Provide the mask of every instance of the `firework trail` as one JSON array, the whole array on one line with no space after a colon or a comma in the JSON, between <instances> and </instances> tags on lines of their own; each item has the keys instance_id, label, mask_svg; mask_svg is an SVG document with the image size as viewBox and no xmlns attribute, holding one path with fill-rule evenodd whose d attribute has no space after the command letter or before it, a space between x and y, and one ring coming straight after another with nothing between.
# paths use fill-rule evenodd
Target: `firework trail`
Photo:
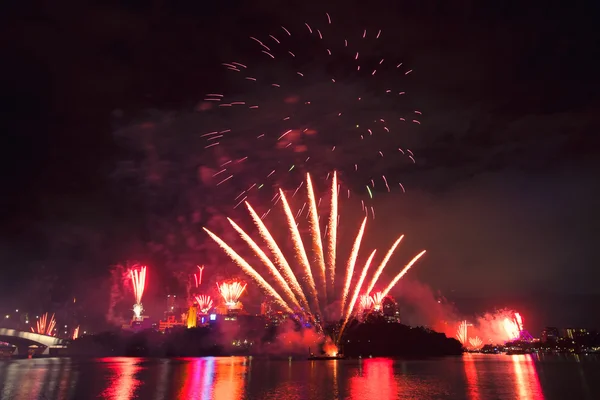
<instances>
[{"instance_id":1,"label":"firework trail","mask_svg":"<svg viewBox=\"0 0 600 400\"><path fill-rule=\"evenodd\" d=\"M305 276L305 281L310 289L312 298L315 303L315 312L320 314L318 297L314 280L312 273L311 267L301 236L290 207L283 191L280 188L280 194L281 200L285 213L295 249L295 253L304 270Z\"/></svg>"},{"instance_id":2,"label":"firework trail","mask_svg":"<svg viewBox=\"0 0 600 400\"><path fill-rule=\"evenodd\" d=\"M389 260L397 247L403 239L404 235L401 235L392 246L380 264L367 288L366 293L370 293L373 289L381 274L385 268Z\"/></svg>"},{"instance_id":3,"label":"firework trail","mask_svg":"<svg viewBox=\"0 0 600 400\"><path fill-rule=\"evenodd\" d=\"M196 294L195 299L198 305L199 310L202 314L206 314L209 312L213 305L213 301L211 297L207 295L197 295Z\"/></svg>"},{"instance_id":4,"label":"firework trail","mask_svg":"<svg viewBox=\"0 0 600 400\"><path fill-rule=\"evenodd\" d=\"M404 268L388 285L382 292L384 298L388 295L390 291L398 282L408 271L426 252L426 250L424 250L421 252L410 261Z\"/></svg>"},{"instance_id":5,"label":"firework trail","mask_svg":"<svg viewBox=\"0 0 600 400\"><path fill-rule=\"evenodd\" d=\"M345 283L343 289L341 300L341 313L343 313L353 275L358 253L364 232L366 226L367 218L365 217L359 231L352 248L351 254L349 258L347 267L346 272L346 278Z\"/></svg>"},{"instance_id":6,"label":"firework trail","mask_svg":"<svg viewBox=\"0 0 600 400\"><path fill-rule=\"evenodd\" d=\"M466 319L465 321L460 321L455 337L456 335L457 340L459 340L461 344L466 345L467 341L467 333L468 327Z\"/></svg>"},{"instance_id":7,"label":"firework trail","mask_svg":"<svg viewBox=\"0 0 600 400\"><path fill-rule=\"evenodd\" d=\"M212 180L217 186L228 186L235 194L236 206L265 186L270 187L282 180L287 182L304 179L295 172L318 172L335 169L353 181L361 181L365 198L372 198L376 184L389 193L392 187L403 188L401 183L390 185L390 178L379 172L399 163L398 156L409 165L415 164L415 154L398 139L412 133L407 124L418 127L422 113L409 107L405 100L405 78L413 71L400 60L382 57L387 36L380 30L368 31L361 28L352 32L340 31L326 14L317 20L296 26L278 26L261 36L248 36L244 45L254 56L253 61L231 60L222 63L236 88L231 94L217 91L205 95L203 109L228 124L202 134L202 147L215 154L216 163Z\"/></svg>"},{"instance_id":8,"label":"firework trail","mask_svg":"<svg viewBox=\"0 0 600 400\"><path fill-rule=\"evenodd\" d=\"M364 267L359 279L358 283L356 284L354 292L349 304L347 310L344 315L343 320L342 326L340 330L343 331L351 315L355 305L358 298L367 274L368 270L375 255L376 251L377 250L373 250L373 251L367 260Z\"/></svg>"},{"instance_id":9,"label":"firework trail","mask_svg":"<svg viewBox=\"0 0 600 400\"><path fill-rule=\"evenodd\" d=\"M74 329L73 333L72 338L72 340L74 340L78 339L79 336L80 326L78 326Z\"/></svg>"},{"instance_id":10,"label":"firework trail","mask_svg":"<svg viewBox=\"0 0 600 400\"><path fill-rule=\"evenodd\" d=\"M55 315L54 314L48 319L48 313L44 313L37 321L35 330L32 326L31 331L42 335L53 336L53 332L56 325Z\"/></svg>"},{"instance_id":11,"label":"firework trail","mask_svg":"<svg viewBox=\"0 0 600 400\"><path fill-rule=\"evenodd\" d=\"M228 245L216 235L205 228L203 228L209 235L226 253L241 269L251 277L256 280L260 287L262 287L268 294L274 298L276 302L289 312L293 312L292 310L275 289L238 254Z\"/></svg>"},{"instance_id":12,"label":"firework trail","mask_svg":"<svg viewBox=\"0 0 600 400\"><path fill-rule=\"evenodd\" d=\"M367 294L364 294L360 296L359 307L359 312L370 311L373 306L373 298Z\"/></svg>"},{"instance_id":13,"label":"firework trail","mask_svg":"<svg viewBox=\"0 0 600 400\"><path fill-rule=\"evenodd\" d=\"M516 318L510 319L507 316L503 321L503 326L509 341L519 339L521 330L519 328L519 324Z\"/></svg>"},{"instance_id":14,"label":"firework trail","mask_svg":"<svg viewBox=\"0 0 600 400\"><path fill-rule=\"evenodd\" d=\"M275 266L261 248L257 245L255 241L250 238L235 222L228 218L228 220L235 230L239 233L241 237L252 249L258 256L261 260L268 268L270 272L274 277L279 284L283 289L287 297L297 308L301 308L299 303L292 291L290 287Z\"/></svg>"},{"instance_id":15,"label":"firework trail","mask_svg":"<svg viewBox=\"0 0 600 400\"><path fill-rule=\"evenodd\" d=\"M193 275L194 277L196 289L197 288L202 284L202 279L204 266L197 266L199 272Z\"/></svg>"},{"instance_id":16,"label":"firework trail","mask_svg":"<svg viewBox=\"0 0 600 400\"><path fill-rule=\"evenodd\" d=\"M309 309L308 302L303 292L297 279L290 266L278 245L262 221L251 206L247 202L246 204L248 209L254 222L258 229L261 236L266 243L271 252L272 252L277 263L281 269L283 275L293 291L293 292L301 302L304 309Z\"/></svg>"},{"instance_id":17,"label":"firework trail","mask_svg":"<svg viewBox=\"0 0 600 400\"><path fill-rule=\"evenodd\" d=\"M469 338L469 343L472 349L478 349L482 347L483 343L482 339L477 336L473 338Z\"/></svg>"},{"instance_id":18,"label":"firework trail","mask_svg":"<svg viewBox=\"0 0 600 400\"><path fill-rule=\"evenodd\" d=\"M142 266L139 270L133 268L130 272L135 299L136 303L134 304L133 309L135 319L140 320L143 310L142 299L145 288L146 276L146 266Z\"/></svg>"},{"instance_id":19,"label":"firework trail","mask_svg":"<svg viewBox=\"0 0 600 400\"><path fill-rule=\"evenodd\" d=\"M316 262L318 266L319 277L322 282L322 294L327 294L327 288L326 269L321 234L319 224L319 218L315 196L313 187L309 173L306 178L310 213L310 225L313 247L313 251L316 256Z\"/></svg>"},{"instance_id":20,"label":"firework trail","mask_svg":"<svg viewBox=\"0 0 600 400\"><path fill-rule=\"evenodd\" d=\"M330 213L327 228L328 237L327 248L327 263L329 283L329 289L333 295L334 287L335 274L336 252L337 231L338 211L337 201L338 197L337 188L338 187L337 180L337 172L334 171L332 180L331 189Z\"/></svg>"},{"instance_id":21,"label":"firework trail","mask_svg":"<svg viewBox=\"0 0 600 400\"><path fill-rule=\"evenodd\" d=\"M383 300L385 297L382 292L375 292L371 297L371 302L373 310L377 311L381 310Z\"/></svg>"},{"instance_id":22,"label":"firework trail","mask_svg":"<svg viewBox=\"0 0 600 400\"><path fill-rule=\"evenodd\" d=\"M308 256L297 225L284 192L280 190L280 196L294 250L294 255L298 259L302 273L305 277L303 283L307 291L314 300L316 306L312 309L308 307L299 309L298 304L305 304L306 295L296 296L299 301L293 301L294 296L293 281L297 283L297 279L290 279L277 273L275 265L253 240L236 224L230 220L232 225L267 268L286 297L290 299L289 303L243 258L221 239L206 228L204 229L219 245L231 259L235 262L263 288L281 306L289 313L297 312L306 314L311 320L318 321L320 312L315 283L312 273L313 268L308 260ZM373 305L374 310L380 310L382 301L396 284L425 252L423 251L413 258L395 278L382 290L370 296L368 292L361 296L362 288L367 276L372 261L376 251L372 252L355 284L351 299L347 301L348 294L354 278L354 270L363 235L365 231L367 219L365 217L358 232L348 260L341 298L343 304L340 315L345 325L349 318L357 312L356 302L361 295L360 308L364 310ZM267 244L283 273L293 275L294 274L275 240L249 204L246 204L261 235ZM319 287L333 290L334 285L326 285L328 275L324 274L317 274L319 281ZM383 263L384 267L399 242L398 240L388 253ZM311 236L316 236L315 230L320 226L316 223L310 231ZM316 271L323 271L317 256ZM337 197L333 197L332 202L337 210ZM377 278L370 285L372 289L377 283ZM328 299L327 292L321 298ZM310 184L306 184L310 195ZM333 187L331 193L336 193ZM343 328L338 337L339 341ZM310 177L306 180L310 183ZM329 224L328 226L338 226Z\"/></svg>"},{"instance_id":23,"label":"firework trail","mask_svg":"<svg viewBox=\"0 0 600 400\"><path fill-rule=\"evenodd\" d=\"M515 320L517 324L519 331L524 331L523 324L522 318L520 314L516 312L515 315Z\"/></svg>"}]
</instances>

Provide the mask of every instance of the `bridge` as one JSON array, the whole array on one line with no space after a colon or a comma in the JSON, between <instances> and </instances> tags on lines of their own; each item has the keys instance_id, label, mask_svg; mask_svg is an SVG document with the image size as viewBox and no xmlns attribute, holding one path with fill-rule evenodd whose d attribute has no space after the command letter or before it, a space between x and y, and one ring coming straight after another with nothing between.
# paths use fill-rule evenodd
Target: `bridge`
<instances>
[{"instance_id":1,"label":"bridge","mask_svg":"<svg viewBox=\"0 0 600 400\"><path fill-rule=\"evenodd\" d=\"M14 345L17 349L15 354L22 355L27 355L28 353L29 346L35 345L44 349L40 354L49 354L49 349L52 347L63 347L68 343L63 339L58 338L51 336L38 334L36 333L4 328L0 328L0 341L2 341Z\"/></svg>"}]
</instances>

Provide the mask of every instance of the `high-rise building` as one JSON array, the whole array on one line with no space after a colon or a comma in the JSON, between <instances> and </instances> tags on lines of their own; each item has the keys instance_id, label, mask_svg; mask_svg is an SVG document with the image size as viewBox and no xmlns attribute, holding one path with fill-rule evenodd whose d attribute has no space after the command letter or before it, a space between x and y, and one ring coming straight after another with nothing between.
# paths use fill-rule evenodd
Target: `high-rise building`
<instances>
[{"instance_id":1,"label":"high-rise building","mask_svg":"<svg viewBox=\"0 0 600 400\"><path fill-rule=\"evenodd\" d=\"M398 306L394 299L389 296L382 301L382 311L383 315L387 322L396 323L400 322L400 315Z\"/></svg>"},{"instance_id":2,"label":"high-rise building","mask_svg":"<svg viewBox=\"0 0 600 400\"><path fill-rule=\"evenodd\" d=\"M541 342L545 343L549 343L556 342L560 337L558 328L554 327L547 327L542 331L541 338Z\"/></svg>"},{"instance_id":3,"label":"high-rise building","mask_svg":"<svg viewBox=\"0 0 600 400\"><path fill-rule=\"evenodd\" d=\"M177 296L175 295L167 295L167 307L166 312L169 313L173 313L176 311L177 305Z\"/></svg>"}]
</instances>

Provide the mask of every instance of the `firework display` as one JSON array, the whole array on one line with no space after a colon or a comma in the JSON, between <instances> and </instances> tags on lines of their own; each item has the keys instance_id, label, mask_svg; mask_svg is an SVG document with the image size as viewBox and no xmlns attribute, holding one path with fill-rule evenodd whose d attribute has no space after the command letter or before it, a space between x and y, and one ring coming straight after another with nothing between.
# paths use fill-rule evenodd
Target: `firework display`
<instances>
[{"instance_id":1,"label":"firework display","mask_svg":"<svg viewBox=\"0 0 600 400\"><path fill-rule=\"evenodd\" d=\"M477 317L470 322L461 319L455 323L436 325L436 329L445 333L449 337L454 337L462 343L466 347L473 349L481 348L481 345L475 346L474 344L481 340L481 344L485 343L492 344L501 344L517 340L529 342L533 340L531 336L524 328L523 323L523 319L519 313L512 310L503 309L489 312Z\"/></svg>"},{"instance_id":2,"label":"firework display","mask_svg":"<svg viewBox=\"0 0 600 400\"><path fill-rule=\"evenodd\" d=\"M478 349L482 347L483 343L482 339L477 336L473 337L475 338L469 338L469 343L471 348L474 349Z\"/></svg>"},{"instance_id":3,"label":"firework display","mask_svg":"<svg viewBox=\"0 0 600 400\"><path fill-rule=\"evenodd\" d=\"M390 166L411 165L416 162L413 151L405 147L407 139L420 124L421 112L410 107L406 99L406 86L412 70L399 59L394 59L385 49L387 42L385 33L380 30L369 31L364 29L348 32L343 29L344 25L335 23L329 14L324 14L320 19L295 26L277 26L261 35L249 36L243 44L245 54L238 59L223 62L234 88L230 92L218 91L206 94L201 108L224 125L202 135L204 148L214 152L216 161L212 178L214 185L231 187L236 207L262 188L291 182L302 186L304 172L309 172L320 178L326 178L324 171L335 169L350 185L339 189L348 197L352 191L360 193L365 202L377 191L404 191L404 187L396 177L384 175ZM363 203L363 211L373 214L374 210Z\"/></svg>"},{"instance_id":4,"label":"firework display","mask_svg":"<svg viewBox=\"0 0 600 400\"><path fill-rule=\"evenodd\" d=\"M341 305L336 318L341 318L343 322L340 335L349 319L361 307L356 307L357 299L364 292L363 285L375 252L369 257L357 279L354 275L358 255L366 226L366 216L363 221L357 235L345 268L345 275L339 296L333 296L338 290L335 280L338 264L335 254L323 255L323 248L331 249L337 247L337 243L329 243L323 247L319 224L319 217L316 207L309 206L310 236L315 263L310 262L308 253L284 192L280 190L279 195L299 268L295 274L280 247L250 204L245 203L262 238L272 253L275 263L265 254L251 237L230 219L231 224L267 268L279 288L275 289L267 280L229 245L208 229L204 228L209 235L242 270L254 279L274 301L289 313L301 313L307 315L311 321L319 321L323 315L324 306L329 304L328 300L338 299ZM380 307L383 299L419 258L425 254L425 250L416 256L393 278L389 284L375 294L373 300L374 307ZM336 236L333 230L337 229L337 222L327 221L328 234L324 239L331 242ZM306 178L307 197L311 204L315 198L309 173ZM333 173L331 192L335 194L337 186L336 174ZM331 196L331 207L337 209L338 196ZM218 287L226 301L230 291L223 291ZM378 282L376 278L371 287L376 286ZM333 220L337 220L337 215L333 214ZM356 280L353 289L351 292L352 283ZM388 256L381 264L387 263ZM329 282L333 275L335 281Z\"/></svg>"},{"instance_id":5,"label":"firework display","mask_svg":"<svg viewBox=\"0 0 600 400\"><path fill-rule=\"evenodd\" d=\"M207 295L195 295L195 300L198 305L198 309L200 313L205 314L209 312L213 305L213 301L211 297Z\"/></svg>"},{"instance_id":6,"label":"firework display","mask_svg":"<svg viewBox=\"0 0 600 400\"><path fill-rule=\"evenodd\" d=\"M359 305L359 310L362 311L367 311L371 310L373 305L373 301L372 297L366 294L364 294L360 296Z\"/></svg>"},{"instance_id":7,"label":"firework display","mask_svg":"<svg viewBox=\"0 0 600 400\"><path fill-rule=\"evenodd\" d=\"M79 336L80 326L78 326L74 329L72 337L73 341L74 340L78 339Z\"/></svg>"},{"instance_id":8,"label":"firework display","mask_svg":"<svg viewBox=\"0 0 600 400\"><path fill-rule=\"evenodd\" d=\"M460 341L465 346L468 340L468 325L466 319L465 321L461 321L457 329L456 336L455 334L456 339Z\"/></svg>"},{"instance_id":9,"label":"firework display","mask_svg":"<svg viewBox=\"0 0 600 400\"><path fill-rule=\"evenodd\" d=\"M143 310L142 299L145 287L146 281L146 267L142 266L139 270L133 268L130 272L133 290L136 302L133 307L134 317L135 320L141 320Z\"/></svg>"},{"instance_id":10,"label":"firework display","mask_svg":"<svg viewBox=\"0 0 600 400\"><path fill-rule=\"evenodd\" d=\"M37 320L35 330L33 326L30 331L43 335L54 336L54 331L56 324L55 316L54 314L48 319L48 313L45 313Z\"/></svg>"},{"instance_id":11,"label":"firework display","mask_svg":"<svg viewBox=\"0 0 600 400\"><path fill-rule=\"evenodd\" d=\"M384 296L383 292L377 292L371 296L371 301L372 307L375 311L379 311L382 307L382 303L385 296Z\"/></svg>"},{"instance_id":12,"label":"firework display","mask_svg":"<svg viewBox=\"0 0 600 400\"><path fill-rule=\"evenodd\" d=\"M217 288L223 299L228 309L231 309L239 307L239 299L242 294L245 290L247 286L247 284L236 281L233 282L217 284Z\"/></svg>"}]
</instances>

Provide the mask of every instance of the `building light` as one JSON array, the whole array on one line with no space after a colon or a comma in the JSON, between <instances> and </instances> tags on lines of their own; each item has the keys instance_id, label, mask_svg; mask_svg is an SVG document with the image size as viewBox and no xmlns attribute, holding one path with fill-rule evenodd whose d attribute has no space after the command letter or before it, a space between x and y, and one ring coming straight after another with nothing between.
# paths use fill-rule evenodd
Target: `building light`
<instances>
[{"instance_id":1,"label":"building light","mask_svg":"<svg viewBox=\"0 0 600 400\"><path fill-rule=\"evenodd\" d=\"M210 321L216 321L217 317L217 315L215 314L210 314L209 319L210 317Z\"/></svg>"}]
</instances>

